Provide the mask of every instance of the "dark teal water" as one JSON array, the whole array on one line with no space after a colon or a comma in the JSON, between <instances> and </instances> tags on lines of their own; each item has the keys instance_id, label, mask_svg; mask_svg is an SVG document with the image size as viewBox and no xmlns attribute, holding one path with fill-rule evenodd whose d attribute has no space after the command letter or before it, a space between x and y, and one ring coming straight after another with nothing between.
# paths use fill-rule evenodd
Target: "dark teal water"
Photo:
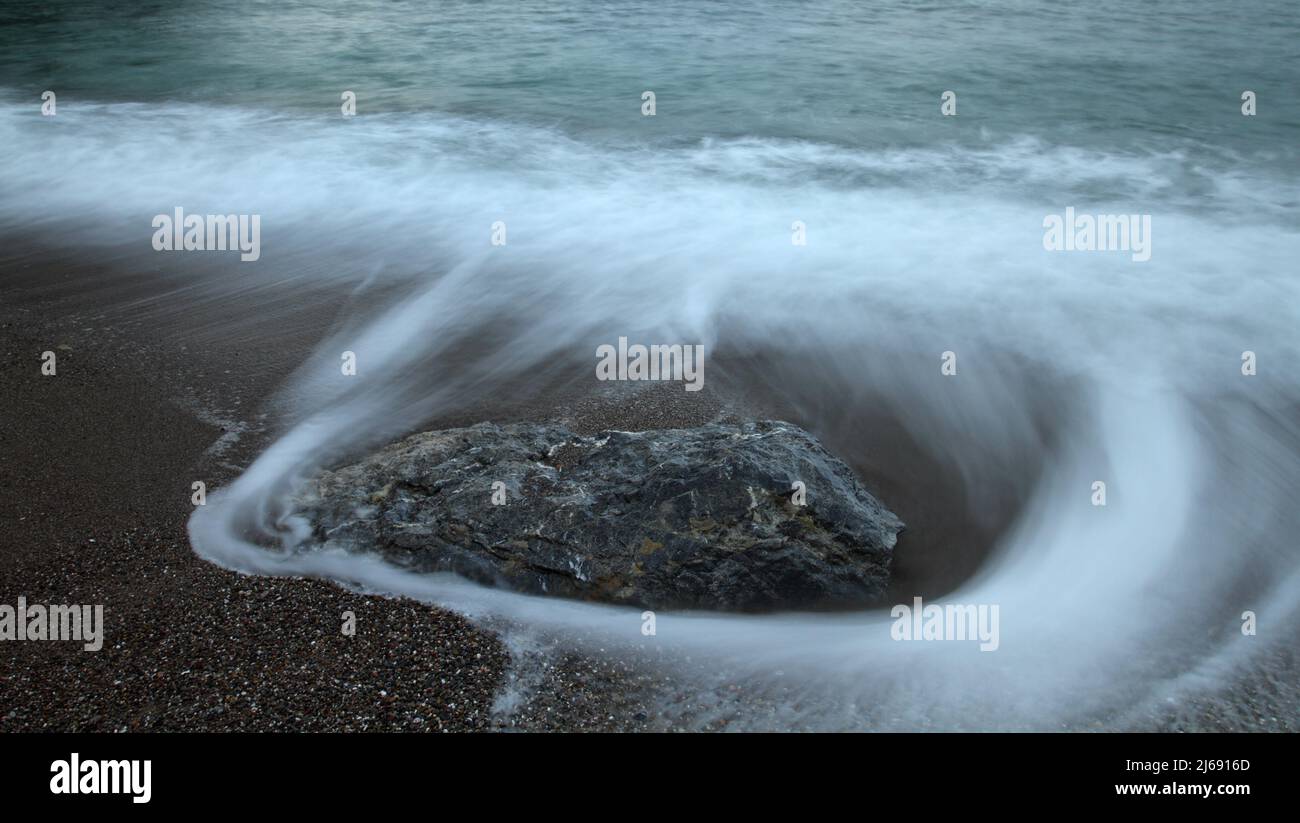
<instances>
[{"instance_id":1,"label":"dark teal water","mask_svg":"<svg viewBox=\"0 0 1300 823\"><path fill-rule=\"evenodd\" d=\"M344 88L356 91L361 113L419 110L553 127L571 134L635 141L765 136L866 147L904 147L1034 136L1058 144L1159 152L1171 150L1276 154L1293 163L1300 120L1300 5L1289 0L1231 3L1220 0L1095 0L1083 4L1037 0L873 0L796 3L685 2L681 0L592 2L394 2L375 0L265 3L234 0L165 3L11 2L0 9L0 83L10 97L33 100L46 88L68 100L216 103L289 111L333 111ZM1260 117L1242 118L1239 97L1246 88L1258 93ZM958 94L958 118L937 117L943 90ZM640 96L645 89L657 93L658 116L641 117Z\"/></svg>"}]
</instances>

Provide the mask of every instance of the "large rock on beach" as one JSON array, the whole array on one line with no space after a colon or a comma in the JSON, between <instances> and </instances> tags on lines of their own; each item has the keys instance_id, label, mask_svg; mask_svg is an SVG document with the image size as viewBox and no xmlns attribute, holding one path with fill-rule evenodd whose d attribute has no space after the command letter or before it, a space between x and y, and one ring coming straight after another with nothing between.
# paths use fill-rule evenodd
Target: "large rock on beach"
<instances>
[{"instance_id":1,"label":"large rock on beach","mask_svg":"<svg viewBox=\"0 0 1300 823\"><path fill-rule=\"evenodd\" d=\"M612 431L581 437L560 424L487 424L415 434L359 462L324 474L298 501L299 512L311 523L317 545L381 554L396 564L420 571L450 571L479 582L524 592L665 609L757 610L860 607L878 601L888 584L891 553L903 523L865 489L852 471L803 429L785 422L761 421L636 432ZM803 483L802 506L794 488Z\"/></svg>"}]
</instances>

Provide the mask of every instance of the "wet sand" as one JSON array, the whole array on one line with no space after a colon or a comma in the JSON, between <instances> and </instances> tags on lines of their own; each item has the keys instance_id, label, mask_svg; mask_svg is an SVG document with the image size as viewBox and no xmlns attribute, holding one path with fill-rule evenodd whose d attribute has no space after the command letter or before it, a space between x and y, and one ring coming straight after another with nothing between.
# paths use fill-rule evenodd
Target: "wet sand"
<instances>
[{"instance_id":1,"label":"wet sand","mask_svg":"<svg viewBox=\"0 0 1300 823\"><path fill-rule=\"evenodd\" d=\"M66 641L0 643L0 731L333 731L618 730L646 728L654 722L643 692L672 682L626 661L582 656L536 643L509 653L499 635L450 612L405 599L360 595L323 580L249 577L212 566L192 553L186 532L194 480L202 480L210 491L235 478L276 433L276 390L331 328L345 299L338 289L309 290L297 279L211 296L201 282L222 273L150 271L134 255L120 260L113 249L65 252L52 245L12 241L0 261L0 490L0 602L103 604L105 629L103 649L92 653ZM648 401L607 418L608 403L574 401L574 421L586 427L681 425L715 411ZM57 375L41 375L41 352L57 352ZM355 636L342 633L345 611L356 615ZM524 406L513 413L526 417L541 410Z\"/></svg>"},{"instance_id":2,"label":"wet sand","mask_svg":"<svg viewBox=\"0 0 1300 823\"><path fill-rule=\"evenodd\" d=\"M29 241L6 244L0 264L0 602L104 604L107 637L101 652L83 652L78 643L12 642L0 643L0 730L409 730L620 730L727 727L735 712L753 708L750 695L724 706L680 675L682 660L664 661L651 649L642 656L581 654L517 628L475 624L455 614L408 600L361 595L321 580L252 578L214 567L192 553L185 530L193 481L202 479L210 491L235 478L281 429L278 390L357 300L342 281L319 287L303 277L208 287L216 279L240 274L200 260L182 272L112 249L67 251ZM722 352L728 368L712 372L706 391L687 394L675 386L643 391L576 380L429 421L428 426L463 425L483 420L560 418L584 432L693 425L722 416L779 416L802 424L800 404L839 409L817 432L908 525L895 560L894 599L941 596L974 572L1020 503L1015 491L1032 486L1041 456L1024 455L1015 469L1022 475L973 518L956 472L919 446L884 404L801 388L801 403L763 385L801 368L744 353ZM1141 719L1140 728L1244 727L1237 711L1216 719L1217 704L1193 712ZM1276 728L1275 699L1266 698L1248 727ZM58 375L42 376L40 353L57 352ZM342 633L345 611L356 614L356 636ZM1040 414L1047 428L1057 408L1046 406ZM1290 656L1273 668L1295 670Z\"/></svg>"},{"instance_id":3,"label":"wet sand","mask_svg":"<svg viewBox=\"0 0 1300 823\"><path fill-rule=\"evenodd\" d=\"M92 255L21 241L0 259L0 366L3 376L0 433L0 602L103 604L106 636L100 652L84 652L79 643L41 641L0 643L0 730L130 731L145 730L391 730L454 731L493 728L636 728L649 716L616 682L628 672L624 663L518 652L528 671L507 672L511 658L497 637L455 614L403 599L356 595L325 581L254 578L215 568L192 553L185 530L195 479L216 490L252 460L273 432L273 393L330 328L340 302L337 291L308 292L297 280L209 298L198 279L117 262L112 248ZM668 425L670 418L644 406L635 413L642 425ZM41 352L57 352L57 375L41 375ZM344 612L356 615L356 635L343 634Z\"/></svg>"},{"instance_id":4,"label":"wet sand","mask_svg":"<svg viewBox=\"0 0 1300 823\"><path fill-rule=\"evenodd\" d=\"M193 481L202 479L210 492L236 477L278 432L278 390L355 301L346 281L307 278L259 279L224 261L159 256L112 248L68 250L22 238L0 258L0 332L5 380L0 512L0 602L104 603L108 636L102 651L92 654L66 643L6 643L0 691L0 728L7 730L268 729L338 730L605 729L663 728L651 704L691 703L691 690L648 658L638 661L576 654L524 633L525 647L508 652L499 636L451 613L405 600L357 595L320 580L250 578L214 567L193 555L185 530ZM830 447L863 444L843 456L909 525L896 557L896 588L906 600L922 585L929 596L951 588L976 567L997 529L972 534L957 481L921 455L894 420L859 416ZM783 416L800 423L799 412L764 390L761 375L777 365L732 353L730 368L698 394L673 386L641 388L571 379L426 422L429 428L486 421L561 418L583 432L691 426L724 416ZM58 375L40 374L40 353L57 352ZM346 610L357 614L356 636L341 634Z\"/></svg>"},{"instance_id":5,"label":"wet sand","mask_svg":"<svg viewBox=\"0 0 1300 823\"><path fill-rule=\"evenodd\" d=\"M0 423L0 602L104 604L105 640L100 652L83 652L79 643L30 641L0 643L0 730L130 731L139 730L471 730L491 727L491 705L508 659L499 641L455 615L410 601L358 596L321 581L252 578L218 569L194 556L185 533L193 481L201 479L214 489L255 452L262 437L237 411L255 409L296 354L312 345L314 324L283 325L277 361L241 371L239 343L223 350L206 344L182 352L165 334L152 339L131 327L130 312L148 310L149 285L118 281L107 267L52 261L43 252L26 260L9 257L0 268L0 347L4 389ZM250 428L234 443L205 403L224 398L229 429ZM40 352L57 351L57 376L40 375ZM341 633L346 610L356 614L356 636Z\"/></svg>"}]
</instances>

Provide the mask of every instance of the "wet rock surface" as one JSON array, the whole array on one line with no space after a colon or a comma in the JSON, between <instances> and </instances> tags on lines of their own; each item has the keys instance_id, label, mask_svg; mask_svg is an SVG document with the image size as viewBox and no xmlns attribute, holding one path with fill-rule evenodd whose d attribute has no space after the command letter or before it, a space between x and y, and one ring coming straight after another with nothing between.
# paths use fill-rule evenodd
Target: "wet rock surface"
<instances>
[{"instance_id":1,"label":"wet rock surface","mask_svg":"<svg viewBox=\"0 0 1300 823\"><path fill-rule=\"evenodd\" d=\"M323 474L298 503L319 544L381 554L397 564L420 571L450 571L479 582L525 592L658 608L753 610L863 606L878 600L887 587L891 553L903 523L864 488L852 471L806 431L785 422L763 421L737 424L713 423L693 428L577 435L562 424L489 424L415 434L358 463ZM796 503L795 482L804 485L803 505Z\"/></svg>"}]
</instances>

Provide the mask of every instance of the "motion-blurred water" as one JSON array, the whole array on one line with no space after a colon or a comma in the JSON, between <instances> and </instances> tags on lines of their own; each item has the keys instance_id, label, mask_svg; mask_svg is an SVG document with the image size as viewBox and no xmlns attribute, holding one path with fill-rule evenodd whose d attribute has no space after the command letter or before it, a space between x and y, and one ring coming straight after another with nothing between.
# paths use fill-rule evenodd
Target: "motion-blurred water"
<instances>
[{"instance_id":1,"label":"motion-blurred water","mask_svg":"<svg viewBox=\"0 0 1300 823\"><path fill-rule=\"evenodd\" d=\"M394 289L401 299L352 319L285 388L295 408L285 435L190 522L195 549L215 562L256 573L321 575L560 631L606 646L641 643L639 612L514 596L442 578L411 577L370 558L267 548L296 530L288 494L323 464L396 435L430 416L594 365L594 345L624 335L778 359L767 382L818 434L845 443L844 410L869 395L962 480L974 519L987 493L1014 486L1012 455L1035 453L1046 468L988 562L947 601L1001 605L1001 649L982 655L971 643L895 643L885 611L835 617L660 615L656 643L717 658L761 693L782 673L763 726L995 728L1124 725L1137 713L1231 687L1279 645L1295 648L1300 587L1300 375L1297 189L1300 94L1294 81L1300 14L1292 4L1141 3L818 3L805 6L684 3L459 4L209 2L110 12L71 4L8 4L0 16L1 230L60 233L69 242L137 243L149 255L150 218L182 204L188 212L262 214L263 259L210 290L298 276ZM1153 255L1045 252L1042 219L1070 206L1081 212L1152 215ZM338 351L354 350L364 365L356 381L338 380ZM1059 405L1051 439L1033 424L1044 404ZM1229 725L1248 722L1229 694L1219 711ZM939 116L940 92L958 93L958 117ZM1260 615L1259 637L1238 632L1243 610ZM358 117L340 116L339 93L357 92ZM40 116L42 90L58 92L58 116ZM505 220L510 244L490 246L489 225ZM942 351L958 352L958 376L939 374ZM1258 93L1259 115L1242 117L1240 93ZM1091 505L1092 481L1108 482L1108 506ZM642 90L657 92L657 116L640 115ZM791 245L792 222L807 224L808 246ZM1241 375L1243 351L1257 353L1258 375ZM1043 398L1043 385L1070 386L1069 394ZM841 404L815 402L832 387Z\"/></svg>"}]
</instances>

